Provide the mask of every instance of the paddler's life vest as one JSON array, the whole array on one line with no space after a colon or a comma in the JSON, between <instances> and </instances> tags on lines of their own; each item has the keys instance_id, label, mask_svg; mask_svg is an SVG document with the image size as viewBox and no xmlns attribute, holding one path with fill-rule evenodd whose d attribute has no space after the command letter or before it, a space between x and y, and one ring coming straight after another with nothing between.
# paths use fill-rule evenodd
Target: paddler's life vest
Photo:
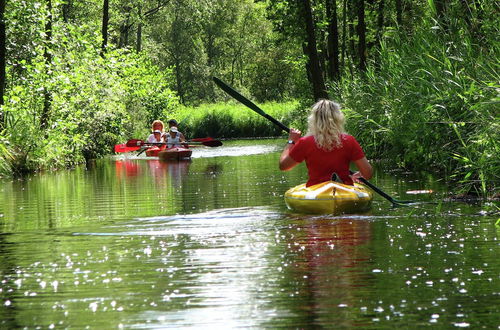
<instances>
[{"instance_id":1,"label":"paddler's life vest","mask_svg":"<svg viewBox=\"0 0 500 330\"><path fill-rule=\"evenodd\" d=\"M167 148L178 147L182 147L180 140L180 134L178 133L177 132L175 138L172 138L170 134L167 135Z\"/></svg>"}]
</instances>

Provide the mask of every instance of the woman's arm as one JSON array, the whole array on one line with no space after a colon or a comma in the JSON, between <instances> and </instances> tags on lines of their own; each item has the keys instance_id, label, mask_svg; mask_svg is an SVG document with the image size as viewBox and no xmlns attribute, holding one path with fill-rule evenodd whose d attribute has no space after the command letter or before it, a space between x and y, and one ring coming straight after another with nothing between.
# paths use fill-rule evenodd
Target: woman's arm
<instances>
[{"instance_id":1,"label":"woman's arm","mask_svg":"<svg viewBox=\"0 0 500 330\"><path fill-rule=\"evenodd\" d=\"M366 157L364 157L360 159L355 161L354 162L359 171L355 173L351 176L355 182L360 177L362 177L368 180L372 178L373 172L372 168Z\"/></svg>"},{"instance_id":2,"label":"woman's arm","mask_svg":"<svg viewBox=\"0 0 500 330\"><path fill-rule=\"evenodd\" d=\"M297 165L299 163L295 161L291 156L290 158L289 152L295 144L291 144L287 143L280 157L279 164L279 168L283 171L287 171L291 169ZM300 131L295 129L291 129L289 135L289 141L297 142L300 138L301 137L301 133Z\"/></svg>"}]
</instances>

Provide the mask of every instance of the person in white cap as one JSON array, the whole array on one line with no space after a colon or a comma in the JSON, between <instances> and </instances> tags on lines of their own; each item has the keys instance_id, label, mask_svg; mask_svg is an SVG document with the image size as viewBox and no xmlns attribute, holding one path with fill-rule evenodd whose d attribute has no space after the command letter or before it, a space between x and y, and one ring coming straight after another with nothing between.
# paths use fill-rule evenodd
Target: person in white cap
<instances>
[{"instance_id":1,"label":"person in white cap","mask_svg":"<svg viewBox=\"0 0 500 330\"><path fill-rule=\"evenodd\" d=\"M180 132L178 130L176 126L172 126L171 128L170 126L169 132L166 137L167 148L179 147L183 147L186 141L184 135Z\"/></svg>"},{"instance_id":2,"label":"person in white cap","mask_svg":"<svg viewBox=\"0 0 500 330\"><path fill-rule=\"evenodd\" d=\"M148 143L160 143L164 142L163 137L163 132L160 130L154 130L149 136L147 140Z\"/></svg>"}]
</instances>

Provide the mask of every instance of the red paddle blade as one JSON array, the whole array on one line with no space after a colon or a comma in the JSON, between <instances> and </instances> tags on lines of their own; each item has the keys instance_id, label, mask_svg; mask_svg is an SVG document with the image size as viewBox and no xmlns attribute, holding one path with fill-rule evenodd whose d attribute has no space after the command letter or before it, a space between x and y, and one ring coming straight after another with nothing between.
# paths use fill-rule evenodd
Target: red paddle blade
<instances>
[{"instance_id":1,"label":"red paddle blade","mask_svg":"<svg viewBox=\"0 0 500 330\"><path fill-rule=\"evenodd\" d=\"M142 146L145 142L143 140L135 139L130 139L132 140L128 140L126 144L127 147L138 147Z\"/></svg>"},{"instance_id":2,"label":"red paddle blade","mask_svg":"<svg viewBox=\"0 0 500 330\"><path fill-rule=\"evenodd\" d=\"M190 140L190 141L195 142L204 142L211 141L214 139L210 137L205 137L207 138L195 138Z\"/></svg>"},{"instance_id":3,"label":"red paddle blade","mask_svg":"<svg viewBox=\"0 0 500 330\"><path fill-rule=\"evenodd\" d=\"M140 149L140 147L129 147L125 144L118 144L114 146L114 151L118 153L121 153L135 151Z\"/></svg>"}]
</instances>

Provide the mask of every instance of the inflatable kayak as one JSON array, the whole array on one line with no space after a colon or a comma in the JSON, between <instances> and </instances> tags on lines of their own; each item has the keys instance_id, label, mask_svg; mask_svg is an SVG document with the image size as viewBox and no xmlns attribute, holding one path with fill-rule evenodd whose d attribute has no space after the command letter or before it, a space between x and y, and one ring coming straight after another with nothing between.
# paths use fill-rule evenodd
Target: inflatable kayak
<instances>
[{"instance_id":1,"label":"inflatable kayak","mask_svg":"<svg viewBox=\"0 0 500 330\"><path fill-rule=\"evenodd\" d=\"M326 214L354 213L364 211L370 208L373 197L373 193L368 188L361 184L347 185L332 181L328 181L308 187L303 184L299 185L288 190L284 196L286 205L291 209L303 213Z\"/></svg>"},{"instance_id":2,"label":"inflatable kayak","mask_svg":"<svg viewBox=\"0 0 500 330\"><path fill-rule=\"evenodd\" d=\"M159 151L158 154L157 154L160 160L168 161L177 160L182 160L189 159L191 158L192 150L185 148L177 147L173 147L175 148L169 148Z\"/></svg>"}]
</instances>

